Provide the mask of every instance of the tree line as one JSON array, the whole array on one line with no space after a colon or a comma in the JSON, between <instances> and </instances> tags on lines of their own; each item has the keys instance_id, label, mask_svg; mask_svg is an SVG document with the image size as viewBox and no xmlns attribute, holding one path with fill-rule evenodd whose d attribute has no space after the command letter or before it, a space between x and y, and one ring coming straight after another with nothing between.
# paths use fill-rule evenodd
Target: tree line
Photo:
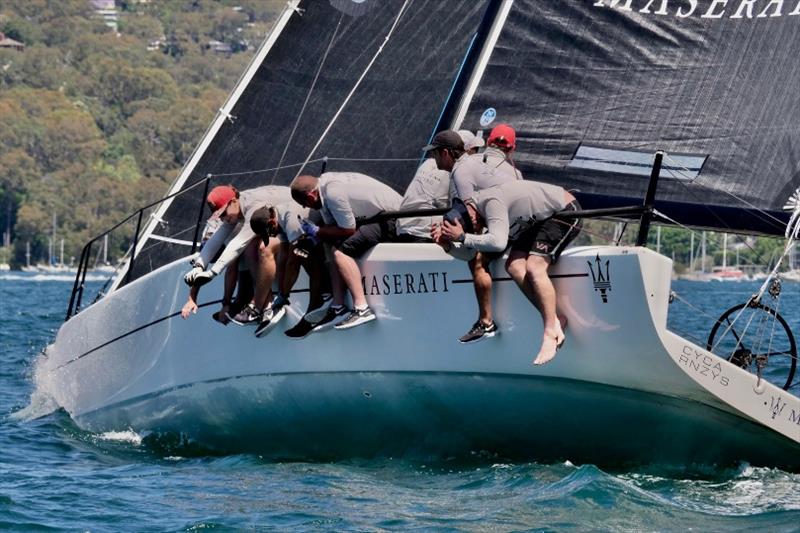
<instances>
[{"instance_id":1,"label":"tree line","mask_svg":"<svg viewBox=\"0 0 800 533\"><path fill-rule=\"evenodd\" d=\"M83 243L142 205L162 196L177 174L286 2L279 0L220 0L118 1L119 23L116 32L97 16L88 0L0 0L0 32L26 45L23 51L0 49L0 234L10 236L13 246L0 260L24 265L27 242L35 260L45 260L55 214L57 239L65 238L66 257L77 256ZM113 237L111 257L120 255L129 243L130 233ZM222 53L209 44L214 41L222 43Z\"/></svg>"}]
</instances>

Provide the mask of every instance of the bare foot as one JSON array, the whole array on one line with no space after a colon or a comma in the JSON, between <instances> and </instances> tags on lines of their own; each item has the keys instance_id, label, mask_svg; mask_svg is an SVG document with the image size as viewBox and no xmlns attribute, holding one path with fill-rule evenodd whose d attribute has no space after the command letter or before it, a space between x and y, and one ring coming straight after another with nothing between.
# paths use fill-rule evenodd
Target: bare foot
<instances>
[{"instance_id":1,"label":"bare foot","mask_svg":"<svg viewBox=\"0 0 800 533\"><path fill-rule=\"evenodd\" d=\"M542 365L547 363L554 358L559 348L563 345L565 338L564 333L560 331L557 335L546 335L543 340L540 350L533 362L533 365Z\"/></svg>"}]
</instances>

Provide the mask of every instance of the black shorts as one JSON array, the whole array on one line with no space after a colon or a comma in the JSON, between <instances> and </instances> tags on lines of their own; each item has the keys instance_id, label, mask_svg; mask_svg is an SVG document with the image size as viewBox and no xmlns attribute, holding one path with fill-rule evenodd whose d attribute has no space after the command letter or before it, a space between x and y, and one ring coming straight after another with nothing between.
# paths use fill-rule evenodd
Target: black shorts
<instances>
[{"instance_id":1,"label":"black shorts","mask_svg":"<svg viewBox=\"0 0 800 533\"><path fill-rule=\"evenodd\" d=\"M562 217L557 213L550 218L537 222L512 242L511 247L512 251L526 252L530 255L537 255L550 257L552 262L556 262L561 253L566 247L579 233L582 227L582 219ZM565 207L563 211L576 211L581 208L577 201L573 201Z\"/></svg>"},{"instance_id":2,"label":"black shorts","mask_svg":"<svg viewBox=\"0 0 800 533\"><path fill-rule=\"evenodd\" d=\"M388 242L393 240L395 235L395 219L362 225L357 228L355 233L346 239L335 245L335 248L347 255L354 258L359 258L370 249L381 242Z\"/></svg>"}]
</instances>

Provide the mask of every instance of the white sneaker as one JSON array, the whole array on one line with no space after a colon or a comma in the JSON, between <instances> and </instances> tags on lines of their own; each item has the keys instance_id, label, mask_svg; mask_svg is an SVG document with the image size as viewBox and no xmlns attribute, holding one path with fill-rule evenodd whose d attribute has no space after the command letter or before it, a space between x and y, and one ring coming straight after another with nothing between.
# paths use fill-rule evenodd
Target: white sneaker
<instances>
[{"instance_id":1,"label":"white sneaker","mask_svg":"<svg viewBox=\"0 0 800 533\"><path fill-rule=\"evenodd\" d=\"M357 326L374 320L377 318L373 311L368 307L361 310L355 309L351 312L339 323L334 326L334 329L341 330L352 328Z\"/></svg>"}]
</instances>

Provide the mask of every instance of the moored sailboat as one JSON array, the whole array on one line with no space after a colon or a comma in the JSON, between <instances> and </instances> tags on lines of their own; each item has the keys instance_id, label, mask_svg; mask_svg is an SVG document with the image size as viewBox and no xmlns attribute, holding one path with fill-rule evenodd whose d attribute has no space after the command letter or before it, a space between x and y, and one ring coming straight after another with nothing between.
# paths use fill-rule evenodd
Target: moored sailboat
<instances>
[{"instance_id":1,"label":"moored sailboat","mask_svg":"<svg viewBox=\"0 0 800 533\"><path fill-rule=\"evenodd\" d=\"M800 184L790 158L774 139L792 146L793 110L767 105L774 86L791 86L794 72L753 63L743 75L752 76L759 93L731 91L726 69L742 68L740 50L758 54L748 36L757 34L775 64L793 63L797 56L786 50L774 55L771 44L794 31L794 19L780 17L734 26L737 20L657 15L641 5L636 11L619 2L543 3L531 1L437 2L322 1L290 3L172 188L135 242L127 264L105 297L77 313L83 290L80 271L66 321L37 366L36 381L83 427L95 430L122 428L178 432L217 450L251 450L283 456L395 453L415 448L447 455L481 448L521 456L598 461L664 460L768 464L800 469L800 399L791 392L797 352L790 331L785 345L764 354L741 341L728 348L722 338L734 325L702 345L667 330L672 261L644 247L651 217L674 224L780 234L790 219L779 209ZM302 169L355 170L375 176L401 191L412 176L425 140L444 126L484 130L498 120L517 125L519 151L515 163L525 176L576 189L583 207L601 210L582 214L641 214L640 246L594 246L569 249L552 271L561 310L569 319L568 340L554 361L540 368L529 365L541 330L538 317L496 264L495 314L502 331L497 338L465 347L454 342L474 304L467 268L432 244L379 244L362 260L363 288L379 320L348 332L327 331L296 342L274 332L261 341L240 328L215 326L210 317L222 288L219 279L202 290L207 298L196 318L179 320L186 289L179 281L196 244L208 183L233 182L240 188L288 181ZM764 108L746 115L754 129L769 121L771 135L745 137L733 147L728 138L745 135L732 114L758 100ZM761 374L769 362L785 365L790 379L774 385ZM306 285L299 282L289 314L296 321L304 304ZM763 187L767 175L781 187Z\"/></svg>"}]
</instances>

